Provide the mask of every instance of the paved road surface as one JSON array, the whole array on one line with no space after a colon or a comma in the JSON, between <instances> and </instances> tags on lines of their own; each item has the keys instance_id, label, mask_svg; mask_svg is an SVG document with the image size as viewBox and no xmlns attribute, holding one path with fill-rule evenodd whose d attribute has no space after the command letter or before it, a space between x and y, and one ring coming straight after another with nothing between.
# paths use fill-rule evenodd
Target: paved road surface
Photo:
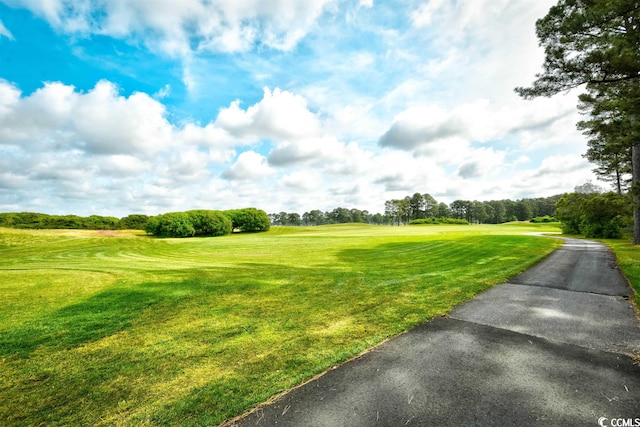
<instances>
[{"instance_id":1,"label":"paved road surface","mask_svg":"<svg viewBox=\"0 0 640 427\"><path fill-rule=\"evenodd\" d=\"M631 291L609 250L599 243L567 238L564 246L533 268L459 306L446 318L438 318L394 339L302 386L229 425L236 426L412 426L543 426L587 426L612 425L611 419L640 420L640 367L630 355L640 353L640 325L627 298Z\"/></svg>"}]
</instances>

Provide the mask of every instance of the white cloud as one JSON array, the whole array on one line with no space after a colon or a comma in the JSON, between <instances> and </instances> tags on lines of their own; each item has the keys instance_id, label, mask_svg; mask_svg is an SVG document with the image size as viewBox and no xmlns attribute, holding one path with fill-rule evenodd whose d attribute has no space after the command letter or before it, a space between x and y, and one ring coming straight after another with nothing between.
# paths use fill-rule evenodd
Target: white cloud
<instances>
[{"instance_id":1,"label":"white cloud","mask_svg":"<svg viewBox=\"0 0 640 427\"><path fill-rule=\"evenodd\" d=\"M5 37L11 40L14 40L14 38L12 34L5 26L1 20L0 21L0 37Z\"/></svg>"},{"instance_id":2,"label":"white cloud","mask_svg":"<svg viewBox=\"0 0 640 427\"><path fill-rule=\"evenodd\" d=\"M162 99L168 97L171 93L171 87L168 83L166 85L155 93L153 94L153 98L158 99Z\"/></svg>"},{"instance_id":3,"label":"white cloud","mask_svg":"<svg viewBox=\"0 0 640 427\"><path fill-rule=\"evenodd\" d=\"M555 0L474 0L391 3L368 0L347 3L330 0L251 0L232 2L222 0L71 2L13 0L12 5L30 8L60 32L79 37L96 34L114 37L178 59L182 65L182 78L190 93L181 100L181 88L158 85L153 95L139 92L123 96L116 85L105 80L85 92L66 84L51 82L27 96L7 81L0 81L0 209L56 206L82 214L88 209L101 209L105 214L193 209L255 206L271 211L329 210L339 206L382 212L386 200L421 191L448 203L458 198L481 200L549 195L568 190L592 176L583 158L584 140L576 131L575 95L524 102L513 93L513 86L529 84L542 61L532 25ZM201 122L180 118L203 106L214 112L210 118L199 112ZM265 87L262 93L246 95L255 87ZM229 83L220 92L217 77ZM231 95L222 106L212 101ZM261 99L244 103L254 95Z\"/></svg>"},{"instance_id":4,"label":"white cloud","mask_svg":"<svg viewBox=\"0 0 640 427\"><path fill-rule=\"evenodd\" d=\"M521 140L520 147L530 149L581 140L574 127L578 117L573 101L567 97L556 98L528 101L518 100L500 105L484 99L478 99L473 102L460 104L449 111L437 105L424 105L411 107L395 116L393 122L389 128L380 138L378 142L381 147L390 147L409 151L419 155L437 156L445 160L459 151L458 158L471 143L484 143L501 139L508 135L514 135Z\"/></svg>"},{"instance_id":5,"label":"white cloud","mask_svg":"<svg viewBox=\"0 0 640 427\"><path fill-rule=\"evenodd\" d=\"M266 158L260 154L253 151L245 151L239 155L237 160L228 170L223 173L223 177L230 180L249 181L264 178L274 173L273 172L268 163Z\"/></svg>"},{"instance_id":6,"label":"white cloud","mask_svg":"<svg viewBox=\"0 0 640 427\"><path fill-rule=\"evenodd\" d=\"M261 0L234 1L218 0L205 1L199 0L158 0L151 2L144 1L112 0L105 2L69 2L62 0L49 0L45 2L34 2L26 0L13 0L12 5L26 8L48 21L51 26L68 33L99 34L119 38L140 38L153 50L172 55L186 56L194 51L231 52L245 51L259 44L275 49L289 51L306 35L325 8L333 0L310 0L302 2L295 0L274 0L266 2Z\"/></svg>"},{"instance_id":7,"label":"white cloud","mask_svg":"<svg viewBox=\"0 0 640 427\"><path fill-rule=\"evenodd\" d=\"M70 142L75 148L88 152L100 154L127 154L131 153L150 154L158 151L170 144L173 128L164 118L165 112L164 106L145 94L136 92L127 98L120 96L114 84L102 80L91 90L84 94L76 92L74 87L58 83L48 83L29 96L16 103L15 95L19 92L6 83L0 84L0 91L8 101L2 102L2 109L6 111L0 118L0 143L25 143L41 145L66 145Z\"/></svg>"},{"instance_id":8,"label":"white cloud","mask_svg":"<svg viewBox=\"0 0 640 427\"><path fill-rule=\"evenodd\" d=\"M541 177L557 175L571 175L577 172L582 172L589 169L590 165L585 159L578 155L564 155L562 156L551 156L543 160L540 166L533 175L535 177Z\"/></svg>"},{"instance_id":9,"label":"white cloud","mask_svg":"<svg viewBox=\"0 0 640 427\"><path fill-rule=\"evenodd\" d=\"M278 166L286 166L309 161L317 163L319 162L323 163L336 158L340 153L344 147L344 145L331 136L322 137L302 138L294 140L287 140L277 144L275 148L269 153L269 163Z\"/></svg>"},{"instance_id":10,"label":"white cloud","mask_svg":"<svg viewBox=\"0 0 640 427\"><path fill-rule=\"evenodd\" d=\"M496 174L504 163L506 154L504 151L497 152L492 148L478 148L480 149L471 150L469 154L459 153L462 157L467 159L458 167L457 175L464 179L473 179L485 176L490 173L492 174Z\"/></svg>"},{"instance_id":11,"label":"white cloud","mask_svg":"<svg viewBox=\"0 0 640 427\"><path fill-rule=\"evenodd\" d=\"M420 5L417 9L412 12L411 17L412 24L418 27L428 26L432 21L435 15L442 9L445 4L445 0L431 0L427 2Z\"/></svg>"},{"instance_id":12,"label":"white cloud","mask_svg":"<svg viewBox=\"0 0 640 427\"><path fill-rule=\"evenodd\" d=\"M304 171L297 171L282 177L280 184L284 187L294 191L311 192L317 191L323 184L323 177L316 171L311 171L308 170Z\"/></svg>"},{"instance_id":13,"label":"white cloud","mask_svg":"<svg viewBox=\"0 0 640 427\"><path fill-rule=\"evenodd\" d=\"M270 138L278 140L313 136L318 134L320 130L320 124L317 118L308 109L304 98L287 91L282 91L277 88L272 91L265 87L262 101L244 110L240 109L240 101L235 101L227 108L220 111L215 122L216 126L227 131L237 137L256 136Z\"/></svg>"},{"instance_id":14,"label":"white cloud","mask_svg":"<svg viewBox=\"0 0 640 427\"><path fill-rule=\"evenodd\" d=\"M429 47L421 68L422 80L442 86L442 95L467 100L480 97L494 100L513 96L513 87L527 85L534 79L534 74L541 69L543 54L535 35L535 19L543 16L555 2L554 0L467 0L453 1L432 0L418 6L412 13L412 22L418 31L426 34L424 42Z\"/></svg>"},{"instance_id":15,"label":"white cloud","mask_svg":"<svg viewBox=\"0 0 640 427\"><path fill-rule=\"evenodd\" d=\"M406 110L396 116L393 123L388 131L379 139L379 144L384 147L393 147L401 149L410 150L450 138L466 134L465 124L455 115L448 112L436 106L423 106L421 107L414 107Z\"/></svg>"},{"instance_id":16,"label":"white cloud","mask_svg":"<svg viewBox=\"0 0 640 427\"><path fill-rule=\"evenodd\" d=\"M21 91L17 88L4 80L0 79L0 119L11 112L20 99Z\"/></svg>"}]
</instances>

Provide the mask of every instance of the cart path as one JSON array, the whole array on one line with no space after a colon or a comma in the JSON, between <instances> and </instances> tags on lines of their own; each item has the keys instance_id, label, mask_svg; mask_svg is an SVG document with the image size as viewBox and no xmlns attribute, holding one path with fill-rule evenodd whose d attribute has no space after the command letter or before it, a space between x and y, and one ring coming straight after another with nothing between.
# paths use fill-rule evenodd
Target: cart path
<instances>
[{"instance_id":1,"label":"cart path","mask_svg":"<svg viewBox=\"0 0 640 427\"><path fill-rule=\"evenodd\" d=\"M610 250L600 243L566 238L565 245L531 269L479 295L454 309L447 318L438 318L384 343L350 362L336 368L227 425L232 426L377 426L538 425L597 426L600 419L605 426L610 419L640 419L640 368L631 355L640 353L640 324L628 300L632 292L620 271Z\"/></svg>"}]
</instances>

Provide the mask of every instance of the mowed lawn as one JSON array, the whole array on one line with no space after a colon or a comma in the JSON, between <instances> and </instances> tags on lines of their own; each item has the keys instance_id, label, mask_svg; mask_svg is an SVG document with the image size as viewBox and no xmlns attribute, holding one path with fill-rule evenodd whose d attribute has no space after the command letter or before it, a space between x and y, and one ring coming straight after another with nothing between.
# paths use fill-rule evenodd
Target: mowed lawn
<instances>
[{"instance_id":1,"label":"mowed lawn","mask_svg":"<svg viewBox=\"0 0 640 427\"><path fill-rule=\"evenodd\" d=\"M419 323L447 313L455 305L529 267L563 243L559 240L522 234L550 227L520 224L496 226L430 226L384 227L353 225L290 228L277 226L267 233L186 239L155 239L138 232L55 231L0 230L0 419L4 425L216 425Z\"/></svg>"}]
</instances>

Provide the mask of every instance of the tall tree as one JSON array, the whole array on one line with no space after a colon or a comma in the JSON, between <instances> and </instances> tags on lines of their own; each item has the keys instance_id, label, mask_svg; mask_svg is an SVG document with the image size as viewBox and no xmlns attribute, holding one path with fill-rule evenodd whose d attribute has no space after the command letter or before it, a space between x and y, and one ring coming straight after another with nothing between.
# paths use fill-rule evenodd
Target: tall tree
<instances>
[{"instance_id":1,"label":"tall tree","mask_svg":"<svg viewBox=\"0 0 640 427\"><path fill-rule=\"evenodd\" d=\"M591 119L578 122L578 129L582 130L584 135L589 138L587 142L589 147L584 157L597 166L593 171L601 180L613 182L615 188L618 194L622 194L623 189L627 189L630 180L632 156L632 131L628 118L623 115L618 107L619 96L603 96L603 94L581 94L579 108L582 112L590 114Z\"/></svg>"},{"instance_id":2,"label":"tall tree","mask_svg":"<svg viewBox=\"0 0 640 427\"><path fill-rule=\"evenodd\" d=\"M492 208L491 211L491 216L490 220L492 223L499 224L505 222L506 210L505 203L502 201L490 201L489 204Z\"/></svg>"},{"instance_id":3,"label":"tall tree","mask_svg":"<svg viewBox=\"0 0 640 427\"><path fill-rule=\"evenodd\" d=\"M423 193L424 207L424 216L427 217L432 217L436 216L436 212L438 208L438 203L430 194L426 193L424 195Z\"/></svg>"},{"instance_id":4,"label":"tall tree","mask_svg":"<svg viewBox=\"0 0 640 427\"><path fill-rule=\"evenodd\" d=\"M634 195L634 244L640 244L640 89L639 85L640 75L640 0L560 0L550 10L547 15L536 22L536 31L540 44L545 50L543 72L538 74L532 86L527 88L516 88L516 92L527 99L542 96L550 96L584 85L587 92L593 97L614 100L617 112L628 123L632 156L632 191Z\"/></svg>"},{"instance_id":5,"label":"tall tree","mask_svg":"<svg viewBox=\"0 0 640 427\"><path fill-rule=\"evenodd\" d=\"M465 219L469 222L471 222L471 206L472 202L464 200L455 200L450 206L451 212L454 218L461 219Z\"/></svg>"},{"instance_id":6,"label":"tall tree","mask_svg":"<svg viewBox=\"0 0 640 427\"><path fill-rule=\"evenodd\" d=\"M395 199L385 201L385 215L389 216L392 220L392 223L397 220L397 224L400 225L400 216L401 218L400 211L400 200Z\"/></svg>"},{"instance_id":7,"label":"tall tree","mask_svg":"<svg viewBox=\"0 0 640 427\"><path fill-rule=\"evenodd\" d=\"M410 219L416 219L424 217L424 199L421 194L416 192L409 200L410 210Z\"/></svg>"},{"instance_id":8,"label":"tall tree","mask_svg":"<svg viewBox=\"0 0 640 427\"><path fill-rule=\"evenodd\" d=\"M437 208L434 209L434 216L446 218L446 217L450 217L452 215L451 211L449 207L446 203L442 202L437 205Z\"/></svg>"}]
</instances>

